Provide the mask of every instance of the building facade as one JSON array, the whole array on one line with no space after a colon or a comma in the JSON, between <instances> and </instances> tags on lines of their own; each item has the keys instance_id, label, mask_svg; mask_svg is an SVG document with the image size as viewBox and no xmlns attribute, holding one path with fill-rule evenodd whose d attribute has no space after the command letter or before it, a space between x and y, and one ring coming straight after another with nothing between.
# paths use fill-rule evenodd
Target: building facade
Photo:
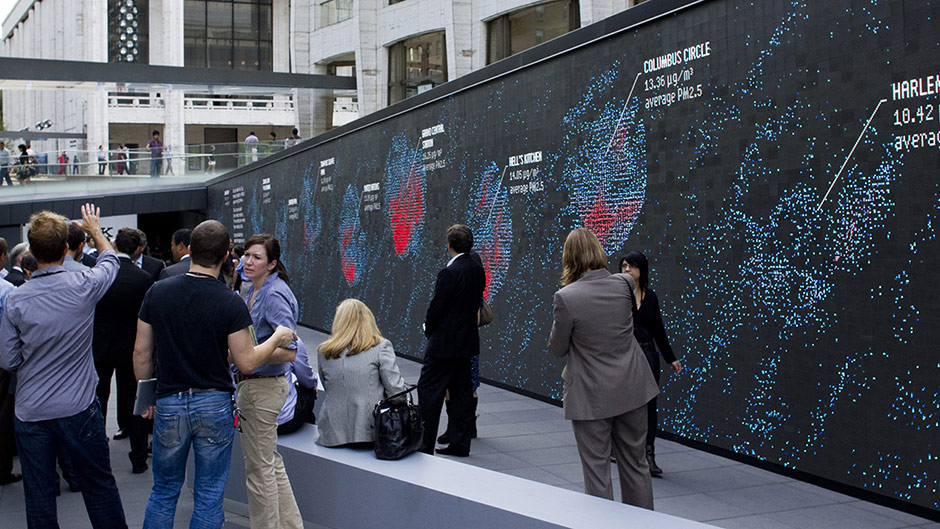
<instances>
[{"instance_id":1,"label":"building facade","mask_svg":"<svg viewBox=\"0 0 940 529\"><path fill-rule=\"evenodd\" d=\"M3 24L3 54L14 57L104 62L132 62L158 65L356 76L357 90L324 96L310 93L244 97L185 93L168 86L160 93L122 93L67 91L24 91L3 94L4 126L15 131L49 119L57 132L84 132L87 139L83 146L76 140L50 141L45 150L116 148L118 144L142 147L155 129L179 152L184 145L239 142L252 130L264 141L273 130L281 140L297 125L303 137L310 137L536 45L630 7L644 0L339 0L20 0Z\"/></svg>"}]
</instances>

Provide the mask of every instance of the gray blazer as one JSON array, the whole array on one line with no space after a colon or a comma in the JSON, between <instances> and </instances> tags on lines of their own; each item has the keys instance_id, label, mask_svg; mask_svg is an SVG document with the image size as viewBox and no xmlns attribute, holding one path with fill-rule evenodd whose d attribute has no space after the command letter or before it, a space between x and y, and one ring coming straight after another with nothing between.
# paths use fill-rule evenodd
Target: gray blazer
<instances>
[{"instance_id":1,"label":"gray blazer","mask_svg":"<svg viewBox=\"0 0 940 529\"><path fill-rule=\"evenodd\" d=\"M567 356L567 364L563 371L565 418L573 420L592 420L613 417L644 406L658 394L659 390L643 352L634 337L632 315L634 280L627 274L611 274L605 269L586 272L579 280L554 293L554 321L549 341L549 351L556 356Z\"/></svg>"},{"instance_id":2,"label":"gray blazer","mask_svg":"<svg viewBox=\"0 0 940 529\"><path fill-rule=\"evenodd\" d=\"M386 395L402 392L405 388L405 383L396 364L394 350L390 341L384 339L379 345L347 358L345 352L337 359L318 358L319 375L325 390L326 398L318 418L319 438L316 443L325 446L335 446L351 443L374 442L373 408Z\"/></svg>"}]
</instances>

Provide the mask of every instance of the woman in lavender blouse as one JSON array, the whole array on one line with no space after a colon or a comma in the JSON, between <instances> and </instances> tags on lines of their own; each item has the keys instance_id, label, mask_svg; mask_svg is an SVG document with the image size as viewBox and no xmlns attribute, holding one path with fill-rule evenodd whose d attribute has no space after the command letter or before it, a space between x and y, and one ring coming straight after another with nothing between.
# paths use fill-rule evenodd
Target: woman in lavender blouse
<instances>
[{"instance_id":1,"label":"woman in lavender blouse","mask_svg":"<svg viewBox=\"0 0 940 529\"><path fill-rule=\"evenodd\" d=\"M268 364L250 373L242 373L235 369L234 376L237 386L237 405L241 412L242 445L246 470L246 482L249 499L249 510L252 526L301 528L303 524L281 456L277 451L277 436L278 416L288 397L289 389L288 373L292 362L304 346L299 339L287 350L278 350L271 359L281 362ZM280 257L280 242L270 234L254 235L245 242L244 274L252 281L247 293L249 310L258 340L265 340L280 324L295 331L299 313L297 301L289 286L289 278Z\"/></svg>"}]
</instances>

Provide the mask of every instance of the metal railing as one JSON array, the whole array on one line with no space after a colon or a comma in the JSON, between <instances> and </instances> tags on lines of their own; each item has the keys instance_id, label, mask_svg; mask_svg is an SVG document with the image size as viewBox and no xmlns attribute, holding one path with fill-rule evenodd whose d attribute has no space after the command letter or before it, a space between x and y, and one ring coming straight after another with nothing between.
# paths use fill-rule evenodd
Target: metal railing
<instances>
[{"instance_id":1,"label":"metal railing","mask_svg":"<svg viewBox=\"0 0 940 529\"><path fill-rule=\"evenodd\" d=\"M208 98L186 97L184 100L184 109L189 110L214 109L237 110L268 111L294 111L294 104L292 98L276 99L253 99L249 98L239 99L226 99Z\"/></svg>"},{"instance_id":2,"label":"metal railing","mask_svg":"<svg viewBox=\"0 0 940 529\"><path fill-rule=\"evenodd\" d=\"M202 182L243 166L263 159L295 144L292 139L272 142L199 144L187 145L184 151L174 149L169 153L150 152L147 148L100 151L66 151L64 159L61 151L33 152L26 164L20 163L18 155L10 154L10 166L0 166L0 198L88 192L104 192L140 188L148 188ZM8 173L12 186L8 186L4 173Z\"/></svg>"},{"instance_id":3,"label":"metal railing","mask_svg":"<svg viewBox=\"0 0 940 529\"><path fill-rule=\"evenodd\" d=\"M184 97L184 110L237 110L260 111L294 111L293 97L279 98L236 98ZM165 98L147 95L132 95L112 94L107 97L109 108L130 109L144 109L165 108Z\"/></svg>"}]
</instances>

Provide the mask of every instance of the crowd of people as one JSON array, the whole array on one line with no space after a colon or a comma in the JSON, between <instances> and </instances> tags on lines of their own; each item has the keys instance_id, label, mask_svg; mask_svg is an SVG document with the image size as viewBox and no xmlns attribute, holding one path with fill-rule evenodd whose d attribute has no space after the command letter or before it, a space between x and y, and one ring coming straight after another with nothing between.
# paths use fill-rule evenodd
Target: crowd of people
<instances>
[{"instance_id":1,"label":"crowd of people","mask_svg":"<svg viewBox=\"0 0 940 529\"><path fill-rule=\"evenodd\" d=\"M82 492L93 527L126 527L120 495L112 473L105 423L113 376L116 380L117 440L129 438L132 473L145 473L152 451L153 486L145 512L145 527L172 527L190 450L195 454L193 525L219 528L224 522L222 503L235 431L240 431L252 527L303 527L303 523L276 440L312 421L319 379L328 397L320 413L318 444L329 447L362 446L375 442L372 409L380 399L408 389L396 363L393 344L381 334L372 311L360 300L346 299L337 306L330 337L320 345L316 373L296 328L300 312L276 237L259 233L235 249L225 226L213 219L172 234L172 265L148 256L146 234L134 228L120 228L112 242L101 232L98 208L86 203L80 224L46 211L31 216L27 240L9 251L0 238L0 270L9 260L12 267L0 284L0 485L23 480L29 526L56 526L57 464L71 490ZM621 274L610 274L601 245L588 229L574 230L564 242L562 288L556 294L549 352L566 358L564 412L571 421L584 472L586 493L613 499L609 459L616 459L625 502L652 509L651 475L661 474L653 455L659 372L658 350L677 373L683 369L668 344L656 295L649 287L648 264L643 254L632 253L621 259ZM426 352L417 387L424 432L421 452L467 457L476 428L480 312L484 305L485 272L468 227L457 223L445 232L450 259L438 274L425 318ZM155 403L134 414L137 383L155 379ZM445 434L437 437L444 402L449 423ZM22 475L13 473L13 457L18 451Z\"/></svg>"}]
</instances>

